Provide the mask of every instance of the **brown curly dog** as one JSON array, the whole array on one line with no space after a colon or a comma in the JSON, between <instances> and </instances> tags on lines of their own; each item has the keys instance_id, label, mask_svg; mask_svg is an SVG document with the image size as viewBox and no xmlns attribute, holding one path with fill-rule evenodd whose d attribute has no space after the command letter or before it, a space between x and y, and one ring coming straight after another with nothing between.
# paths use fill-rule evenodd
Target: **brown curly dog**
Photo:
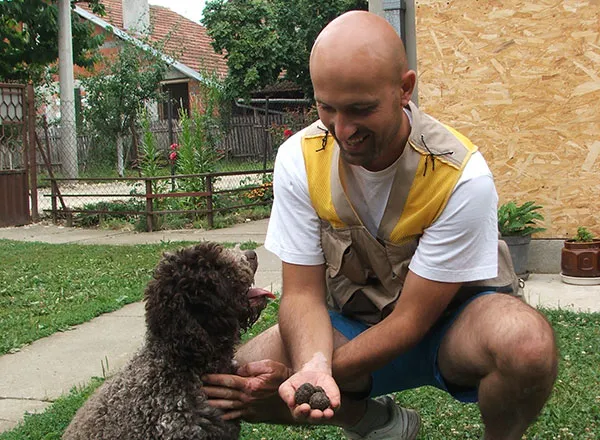
<instances>
[{"instance_id":1,"label":"brown curly dog","mask_svg":"<svg viewBox=\"0 0 600 440\"><path fill-rule=\"evenodd\" d=\"M222 421L220 411L207 405L200 378L204 373L233 372L232 362L235 346L239 341L241 332L246 329L256 320L272 294L263 289L251 288L258 262L254 251L243 252L225 249L218 244L206 242L163 255L145 291L146 344L123 370L105 382L78 411L62 437L66 440L114 440L237 439L239 435L239 423Z\"/></svg>"}]
</instances>

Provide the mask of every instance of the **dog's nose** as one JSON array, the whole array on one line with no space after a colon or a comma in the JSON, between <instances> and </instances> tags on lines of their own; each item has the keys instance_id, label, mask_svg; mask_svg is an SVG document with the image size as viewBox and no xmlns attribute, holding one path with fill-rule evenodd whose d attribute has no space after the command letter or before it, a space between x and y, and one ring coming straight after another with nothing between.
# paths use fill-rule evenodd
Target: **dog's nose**
<instances>
[{"instance_id":1,"label":"dog's nose","mask_svg":"<svg viewBox=\"0 0 600 440\"><path fill-rule=\"evenodd\" d=\"M256 252L252 250L249 250L245 251L245 256L251 267L254 272L256 272L258 265L258 258Z\"/></svg>"}]
</instances>

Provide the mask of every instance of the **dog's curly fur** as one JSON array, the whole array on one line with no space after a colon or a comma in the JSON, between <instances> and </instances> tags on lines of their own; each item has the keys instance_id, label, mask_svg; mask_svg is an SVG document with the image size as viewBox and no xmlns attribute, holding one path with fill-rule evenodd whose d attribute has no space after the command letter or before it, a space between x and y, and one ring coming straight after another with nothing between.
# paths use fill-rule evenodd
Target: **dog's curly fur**
<instances>
[{"instance_id":1,"label":"dog's curly fur","mask_svg":"<svg viewBox=\"0 0 600 440\"><path fill-rule=\"evenodd\" d=\"M145 346L122 371L107 381L77 413L63 436L63 440L114 440L237 439L239 435L239 423L222 421L220 411L207 405L200 378L204 373L231 372L235 344L239 341L240 333L255 321L267 300L263 298L251 306L247 293L252 284L257 263L243 256L241 252L224 249L218 244L206 242L164 255L145 291L147 332Z\"/></svg>"}]
</instances>

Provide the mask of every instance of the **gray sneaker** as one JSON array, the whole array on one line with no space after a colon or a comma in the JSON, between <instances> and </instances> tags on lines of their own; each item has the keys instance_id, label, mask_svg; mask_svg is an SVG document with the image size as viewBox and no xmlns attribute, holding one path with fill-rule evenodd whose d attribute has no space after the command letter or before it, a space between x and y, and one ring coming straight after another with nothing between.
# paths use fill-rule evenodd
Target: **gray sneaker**
<instances>
[{"instance_id":1,"label":"gray sneaker","mask_svg":"<svg viewBox=\"0 0 600 440\"><path fill-rule=\"evenodd\" d=\"M389 421L383 426L370 432L366 436L361 436L348 430L344 430L346 437L351 440L412 440L416 439L420 426L420 416L416 411L403 408L397 405L390 396L382 396L375 399L386 405L391 416Z\"/></svg>"}]
</instances>

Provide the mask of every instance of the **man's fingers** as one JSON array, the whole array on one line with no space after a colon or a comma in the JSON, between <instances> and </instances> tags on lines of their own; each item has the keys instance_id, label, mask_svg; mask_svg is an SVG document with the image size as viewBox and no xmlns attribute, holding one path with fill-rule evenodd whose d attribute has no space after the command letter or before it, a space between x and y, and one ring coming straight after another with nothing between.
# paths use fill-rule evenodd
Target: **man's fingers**
<instances>
[{"instance_id":1,"label":"man's fingers","mask_svg":"<svg viewBox=\"0 0 600 440\"><path fill-rule=\"evenodd\" d=\"M223 414L222 419L226 421L230 420L234 420L242 417L245 415L245 411L241 410L232 410L234 411L229 411Z\"/></svg>"},{"instance_id":2,"label":"man's fingers","mask_svg":"<svg viewBox=\"0 0 600 440\"><path fill-rule=\"evenodd\" d=\"M243 402L235 400L219 399L210 399L206 402L212 407L224 410L231 410L245 408L245 404Z\"/></svg>"},{"instance_id":3,"label":"man's fingers","mask_svg":"<svg viewBox=\"0 0 600 440\"><path fill-rule=\"evenodd\" d=\"M202 376L201 380L207 384L231 388L239 389L243 389L245 386L246 379L242 377L236 375L224 374L210 374Z\"/></svg>"},{"instance_id":4,"label":"man's fingers","mask_svg":"<svg viewBox=\"0 0 600 440\"><path fill-rule=\"evenodd\" d=\"M294 418L299 420L306 419L310 416L311 410L311 408L309 404L304 403L293 408L292 413L292 415Z\"/></svg>"},{"instance_id":5,"label":"man's fingers","mask_svg":"<svg viewBox=\"0 0 600 440\"><path fill-rule=\"evenodd\" d=\"M217 399L236 400L243 401L247 400L246 395L242 392L235 389L229 388L209 386L205 386L202 388L209 398L213 399Z\"/></svg>"},{"instance_id":6,"label":"man's fingers","mask_svg":"<svg viewBox=\"0 0 600 440\"><path fill-rule=\"evenodd\" d=\"M274 370L273 366L267 361L259 361L255 362L251 362L244 365L240 367L236 372L241 376L247 377L252 376L258 376L264 374L272 373Z\"/></svg>"},{"instance_id":7,"label":"man's fingers","mask_svg":"<svg viewBox=\"0 0 600 440\"><path fill-rule=\"evenodd\" d=\"M328 408L323 411L323 417L326 419L331 419L334 415L335 414L333 410L334 409Z\"/></svg>"},{"instance_id":8,"label":"man's fingers","mask_svg":"<svg viewBox=\"0 0 600 440\"><path fill-rule=\"evenodd\" d=\"M281 398L287 405L291 408L295 406L295 390L292 385L289 384L289 382L286 382L280 386L278 391Z\"/></svg>"}]
</instances>

